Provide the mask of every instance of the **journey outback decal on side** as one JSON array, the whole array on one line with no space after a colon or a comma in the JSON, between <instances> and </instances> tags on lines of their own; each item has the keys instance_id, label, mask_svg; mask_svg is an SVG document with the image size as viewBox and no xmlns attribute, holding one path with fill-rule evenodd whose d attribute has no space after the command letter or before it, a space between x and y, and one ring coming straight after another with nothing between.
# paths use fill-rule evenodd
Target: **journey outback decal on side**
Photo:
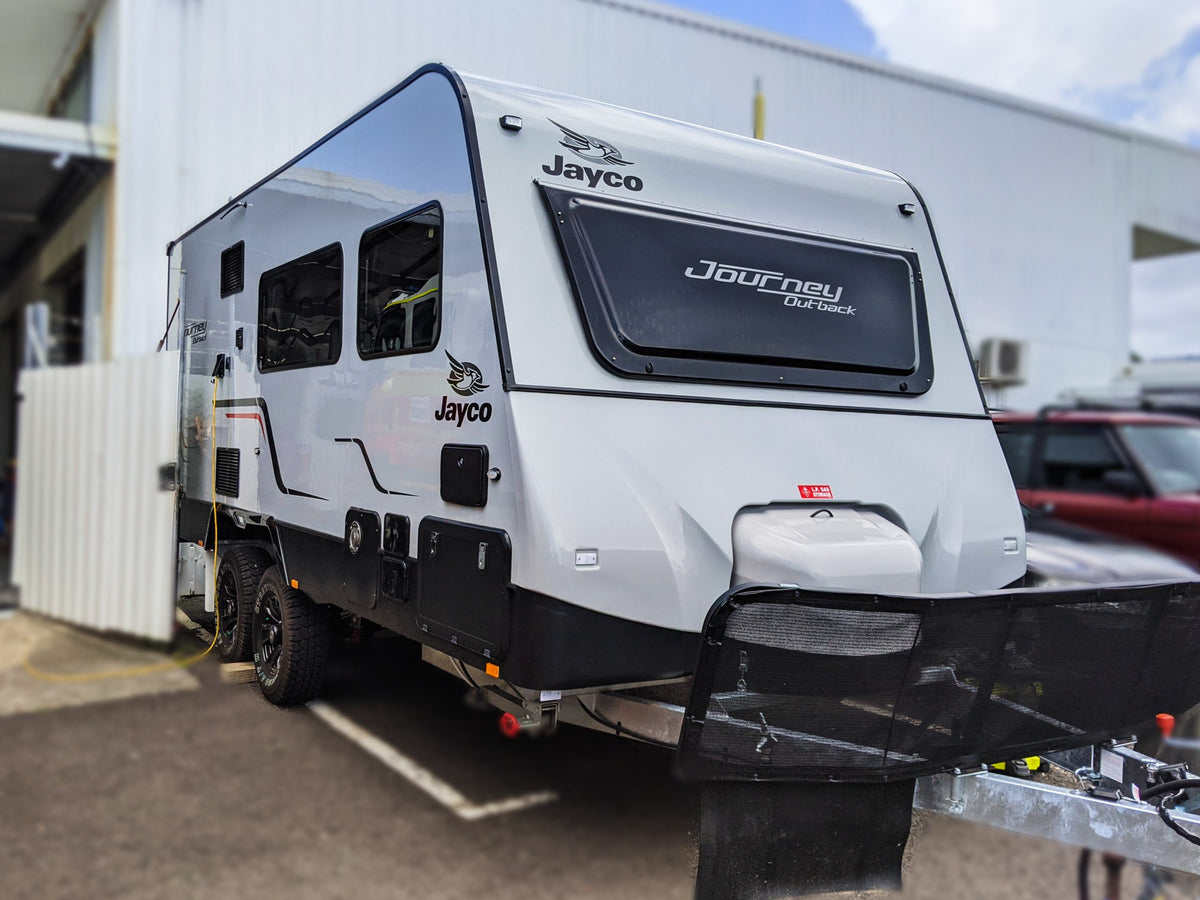
<instances>
[{"instance_id":1,"label":"journey outback decal on side","mask_svg":"<svg viewBox=\"0 0 1200 900\"><path fill-rule=\"evenodd\" d=\"M542 171L549 175L587 182L589 187L595 188L602 183L608 187L622 188L635 192L643 190L643 182L638 176L624 175L612 169L606 170L564 161L563 155L557 154L552 164L542 166ZM577 132L553 120L549 119L564 135L559 145L591 162L604 166L630 166L634 163L623 158L621 152L609 142Z\"/></svg>"},{"instance_id":2,"label":"journey outback decal on side","mask_svg":"<svg viewBox=\"0 0 1200 900\"><path fill-rule=\"evenodd\" d=\"M447 396L443 396L441 408L433 413L434 420L457 422L456 427L461 427L465 421L489 422L494 408L490 403L469 403L453 401ZM447 350L446 354L450 364L450 373L446 381L456 393L465 397L480 393L490 386L483 381L482 371L474 363L457 361Z\"/></svg>"},{"instance_id":3,"label":"journey outback decal on side","mask_svg":"<svg viewBox=\"0 0 1200 900\"><path fill-rule=\"evenodd\" d=\"M760 293L782 296L784 306L852 316L857 315L857 308L851 305L838 305L843 292L843 287L824 282L786 276L784 273L716 262L712 260L702 259L698 264L688 267L683 273L688 279L709 280L749 287Z\"/></svg>"}]
</instances>

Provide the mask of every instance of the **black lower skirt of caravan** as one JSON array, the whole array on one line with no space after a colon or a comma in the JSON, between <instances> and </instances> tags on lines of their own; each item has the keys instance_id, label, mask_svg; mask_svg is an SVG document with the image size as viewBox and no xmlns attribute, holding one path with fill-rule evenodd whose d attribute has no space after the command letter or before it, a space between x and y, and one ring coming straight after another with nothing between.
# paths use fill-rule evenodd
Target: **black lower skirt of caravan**
<instances>
[{"instance_id":1,"label":"black lower skirt of caravan","mask_svg":"<svg viewBox=\"0 0 1200 900\"><path fill-rule=\"evenodd\" d=\"M1072 590L1018 590L975 595L893 596L812 591L770 586L744 586L723 596L709 614L676 762L684 778L704 781L698 898L761 897L897 886L910 816L915 777L1093 744L1150 729L1156 713L1182 713L1200 700L1200 583L1162 583ZM804 853L804 847L826 847L823 853Z\"/></svg>"}]
</instances>

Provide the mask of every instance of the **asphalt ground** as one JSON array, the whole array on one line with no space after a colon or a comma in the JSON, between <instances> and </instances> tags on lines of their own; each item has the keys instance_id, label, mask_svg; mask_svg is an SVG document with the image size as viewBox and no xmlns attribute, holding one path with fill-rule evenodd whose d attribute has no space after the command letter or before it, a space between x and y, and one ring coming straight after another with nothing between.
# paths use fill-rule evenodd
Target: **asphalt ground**
<instances>
[{"instance_id":1,"label":"asphalt ground","mask_svg":"<svg viewBox=\"0 0 1200 900\"><path fill-rule=\"evenodd\" d=\"M277 709L262 699L255 684L223 684L211 657L190 669L196 686L14 713L0 718L0 898L194 897L393 898L691 898L700 792L671 778L669 753L603 734L565 726L553 737L506 739L497 731L497 714L469 708L462 683L420 662L411 643L378 635L359 646L338 645L322 699L327 708L476 806L551 792L554 797L515 811L466 820L307 708ZM976 826L923 816L916 822L907 860L905 898L1076 898L1076 850ZM1125 896L1134 897L1141 882L1140 867L1127 868Z\"/></svg>"}]
</instances>

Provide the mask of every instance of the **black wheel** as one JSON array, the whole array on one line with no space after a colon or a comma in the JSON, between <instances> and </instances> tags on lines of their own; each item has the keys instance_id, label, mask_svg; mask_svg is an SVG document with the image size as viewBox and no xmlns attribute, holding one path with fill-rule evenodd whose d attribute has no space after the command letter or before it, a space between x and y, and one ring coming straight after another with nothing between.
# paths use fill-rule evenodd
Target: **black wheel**
<instances>
[{"instance_id":1,"label":"black wheel","mask_svg":"<svg viewBox=\"0 0 1200 900\"><path fill-rule=\"evenodd\" d=\"M250 659L253 608L262 574L271 564L271 556L259 548L238 546L223 553L217 575L215 604L219 613L219 625L217 637L217 649L225 662L243 661Z\"/></svg>"},{"instance_id":2,"label":"black wheel","mask_svg":"<svg viewBox=\"0 0 1200 900\"><path fill-rule=\"evenodd\" d=\"M285 584L278 566L270 566L262 576L253 608L253 656L257 677L264 696L276 705L288 705L306 702L316 696L320 689L329 652L330 630L327 611L301 592Z\"/></svg>"}]
</instances>

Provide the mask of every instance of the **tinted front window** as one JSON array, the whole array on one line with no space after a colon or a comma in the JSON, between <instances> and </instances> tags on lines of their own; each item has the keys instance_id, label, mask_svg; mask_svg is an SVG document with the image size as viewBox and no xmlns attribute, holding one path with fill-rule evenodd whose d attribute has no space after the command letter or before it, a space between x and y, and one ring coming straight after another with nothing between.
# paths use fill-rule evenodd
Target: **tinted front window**
<instances>
[{"instance_id":1,"label":"tinted front window","mask_svg":"<svg viewBox=\"0 0 1200 900\"><path fill-rule=\"evenodd\" d=\"M442 213L436 206L423 209L377 227L363 234L360 249L357 339L359 352L364 357L390 355L431 349L437 344L440 328L441 295L440 288L442 233Z\"/></svg>"},{"instance_id":2,"label":"tinted front window","mask_svg":"<svg viewBox=\"0 0 1200 900\"><path fill-rule=\"evenodd\" d=\"M1143 425L1126 425L1120 429L1128 446L1146 471L1158 492L1163 493L1200 492L1200 427Z\"/></svg>"},{"instance_id":3,"label":"tinted front window","mask_svg":"<svg viewBox=\"0 0 1200 900\"><path fill-rule=\"evenodd\" d=\"M335 363L340 355L343 258L341 245L333 244L264 273L260 281L258 344L259 367L263 370Z\"/></svg>"},{"instance_id":4,"label":"tinted front window","mask_svg":"<svg viewBox=\"0 0 1200 900\"><path fill-rule=\"evenodd\" d=\"M1103 429L1098 427L1075 427L1057 428L1051 427L1046 430L1042 459L1042 486L1047 489L1085 492L1120 493L1104 485L1105 472L1126 470L1126 467Z\"/></svg>"},{"instance_id":5,"label":"tinted front window","mask_svg":"<svg viewBox=\"0 0 1200 900\"><path fill-rule=\"evenodd\" d=\"M1030 472L1033 452L1034 434L1033 428L1007 425L997 425L997 435L1014 483L1017 488L1025 488L1030 486Z\"/></svg>"},{"instance_id":6,"label":"tinted front window","mask_svg":"<svg viewBox=\"0 0 1200 900\"><path fill-rule=\"evenodd\" d=\"M923 300L919 292L915 254L770 229L621 201L602 195L581 195L542 185L556 223L595 354L608 366L629 375L920 393L929 388L932 372Z\"/></svg>"}]
</instances>

